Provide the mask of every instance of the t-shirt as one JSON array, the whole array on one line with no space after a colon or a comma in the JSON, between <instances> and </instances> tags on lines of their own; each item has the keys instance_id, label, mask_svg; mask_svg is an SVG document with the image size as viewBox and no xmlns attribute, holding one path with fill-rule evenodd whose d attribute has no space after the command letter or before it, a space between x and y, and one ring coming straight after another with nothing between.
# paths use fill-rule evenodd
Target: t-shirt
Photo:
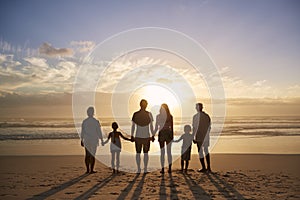
<instances>
[{"instance_id":1,"label":"t-shirt","mask_svg":"<svg viewBox=\"0 0 300 200\"><path fill-rule=\"evenodd\" d=\"M148 138L150 137L149 128L150 123L153 122L153 118L152 113L144 110L139 110L133 114L132 120L137 126L136 133L135 137L140 138Z\"/></svg>"},{"instance_id":2,"label":"t-shirt","mask_svg":"<svg viewBox=\"0 0 300 200\"><path fill-rule=\"evenodd\" d=\"M102 133L99 121L92 117L89 117L83 121L82 125L81 136L82 141L83 139L84 144L95 145L99 146L99 139L102 139Z\"/></svg>"},{"instance_id":3,"label":"t-shirt","mask_svg":"<svg viewBox=\"0 0 300 200\"><path fill-rule=\"evenodd\" d=\"M195 140L202 143L206 146L209 146L209 139L211 124L211 120L209 116L209 115L204 112L199 112L193 116L193 129L195 132Z\"/></svg>"},{"instance_id":4,"label":"t-shirt","mask_svg":"<svg viewBox=\"0 0 300 200\"><path fill-rule=\"evenodd\" d=\"M192 145L193 137L193 135L188 133L184 133L183 136L182 134L178 141L183 140L182 147L182 149L186 149L185 150Z\"/></svg>"}]
</instances>

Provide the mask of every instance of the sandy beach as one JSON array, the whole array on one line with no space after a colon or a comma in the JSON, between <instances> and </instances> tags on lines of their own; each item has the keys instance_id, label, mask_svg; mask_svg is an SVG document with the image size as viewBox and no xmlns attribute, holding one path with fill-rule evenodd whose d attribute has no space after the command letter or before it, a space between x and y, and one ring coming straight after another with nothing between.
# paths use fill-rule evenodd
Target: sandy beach
<instances>
[{"instance_id":1,"label":"sandy beach","mask_svg":"<svg viewBox=\"0 0 300 200\"><path fill-rule=\"evenodd\" d=\"M96 168L97 173L88 175L84 174L85 170L83 156L0 156L1 167L0 170L1 177L0 194L1 199L108 199L300 199L300 176L299 172L300 160L300 155L227 154L212 154L212 165L213 173L200 173L196 171L200 165L197 156L193 154L190 166L190 170L186 174L179 171L179 160L175 161L172 174L167 173L163 175L156 171L145 174L140 174L125 172L121 172L118 174L112 174L111 169L97 161Z\"/></svg>"}]
</instances>

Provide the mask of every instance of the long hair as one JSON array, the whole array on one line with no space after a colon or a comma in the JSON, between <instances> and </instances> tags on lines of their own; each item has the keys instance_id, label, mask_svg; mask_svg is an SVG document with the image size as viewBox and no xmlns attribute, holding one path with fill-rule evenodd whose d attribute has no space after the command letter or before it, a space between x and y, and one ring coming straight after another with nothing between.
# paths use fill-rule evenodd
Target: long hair
<instances>
[{"instance_id":1,"label":"long hair","mask_svg":"<svg viewBox=\"0 0 300 200\"><path fill-rule=\"evenodd\" d=\"M165 116L166 122L170 121L172 118L172 116L170 112L169 108L167 104L163 103L161 106L160 110L160 114L163 116Z\"/></svg>"}]
</instances>

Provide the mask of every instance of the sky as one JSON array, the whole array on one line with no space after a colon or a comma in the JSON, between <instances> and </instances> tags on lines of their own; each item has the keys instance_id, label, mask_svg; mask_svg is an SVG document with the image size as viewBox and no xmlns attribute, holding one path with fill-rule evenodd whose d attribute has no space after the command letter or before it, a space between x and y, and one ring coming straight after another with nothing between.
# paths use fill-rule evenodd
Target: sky
<instances>
[{"instance_id":1,"label":"sky","mask_svg":"<svg viewBox=\"0 0 300 200\"><path fill-rule=\"evenodd\" d=\"M295 115L299 113L300 95L300 11L300 2L296 0L242 0L212 0L139 1L73 1L62 0L47 1L31 0L24 1L12 0L1 0L0 13L0 105L2 109L1 116L25 116L56 115L52 110L61 107L65 109L58 109L68 117L72 111L71 104L75 78L82 62L97 45L113 35L131 29L147 27L158 27L175 30L184 34L201 44L216 65L223 83L227 107L227 115ZM139 56L134 57L133 63L139 63L144 66L151 65L157 67L156 80L160 78L157 74L168 73L162 65L173 68L176 64L169 64L164 60L153 54L144 52ZM176 75L169 75L169 80L182 77L191 85L198 99L204 99L211 98L198 88L202 83L189 77L194 73L183 64ZM107 82L113 80L118 82L117 76L110 72ZM150 70L139 71L140 77L147 77ZM125 66L124 71L129 74L133 68ZM109 94L98 98L110 99ZM103 105L110 100L101 100ZM105 109L102 113L110 114ZM125 64L129 60L121 60ZM97 92L110 92L100 90Z\"/></svg>"}]
</instances>

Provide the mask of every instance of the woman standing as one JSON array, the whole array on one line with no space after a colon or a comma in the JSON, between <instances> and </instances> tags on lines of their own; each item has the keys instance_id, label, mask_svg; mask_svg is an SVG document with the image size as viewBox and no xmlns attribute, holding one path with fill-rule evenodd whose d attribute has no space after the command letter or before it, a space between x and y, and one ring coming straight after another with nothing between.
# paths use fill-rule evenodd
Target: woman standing
<instances>
[{"instance_id":1,"label":"woman standing","mask_svg":"<svg viewBox=\"0 0 300 200\"><path fill-rule=\"evenodd\" d=\"M171 173L172 161L171 146L173 138L173 117L170 113L170 111L167 104L162 104L160 109L160 113L156 116L156 123L155 127L154 134L159 130L158 140L160 145L161 153L161 158L160 156L161 162L161 166L162 168L161 173L164 173L165 150L165 143L167 147L167 150L168 162L169 166L168 173Z\"/></svg>"}]
</instances>

